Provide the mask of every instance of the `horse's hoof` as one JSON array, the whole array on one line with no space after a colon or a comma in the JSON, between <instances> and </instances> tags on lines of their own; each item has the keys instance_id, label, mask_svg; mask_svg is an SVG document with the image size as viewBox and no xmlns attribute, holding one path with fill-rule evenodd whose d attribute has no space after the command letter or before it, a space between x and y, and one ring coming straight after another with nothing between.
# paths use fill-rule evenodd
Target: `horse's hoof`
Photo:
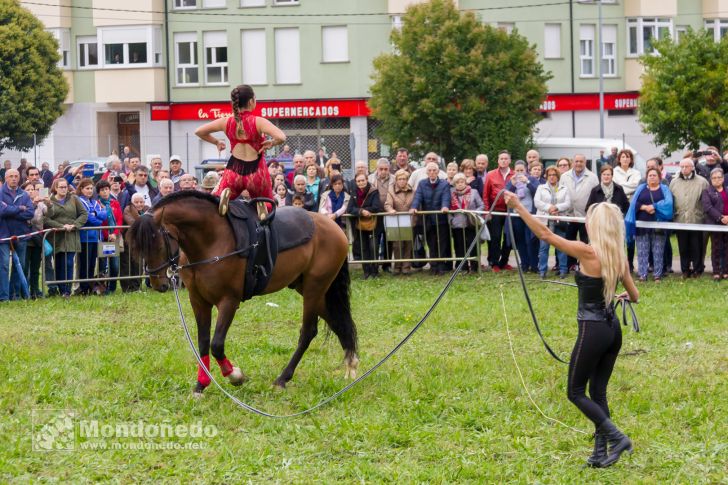
<instances>
[{"instance_id":1,"label":"horse's hoof","mask_svg":"<svg viewBox=\"0 0 728 485\"><path fill-rule=\"evenodd\" d=\"M274 390L279 391L284 391L286 390L286 386L285 382L283 382L276 380L273 384L273 386Z\"/></svg>"},{"instance_id":2,"label":"horse's hoof","mask_svg":"<svg viewBox=\"0 0 728 485\"><path fill-rule=\"evenodd\" d=\"M203 392L197 391L193 391L192 395L193 399L198 400L202 398L203 398L204 395Z\"/></svg>"},{"instance_id":3,"label":"horse's hoof","mask_svg":"<svg viewBox=\"0 0 728 485\"><path fill-rule=\"evenodd\" d=\"M227 376L230 383L235 386L239 386L248 380L247 376L237 367L233 367L232 373Z\"/></svg>"}]
</instances>

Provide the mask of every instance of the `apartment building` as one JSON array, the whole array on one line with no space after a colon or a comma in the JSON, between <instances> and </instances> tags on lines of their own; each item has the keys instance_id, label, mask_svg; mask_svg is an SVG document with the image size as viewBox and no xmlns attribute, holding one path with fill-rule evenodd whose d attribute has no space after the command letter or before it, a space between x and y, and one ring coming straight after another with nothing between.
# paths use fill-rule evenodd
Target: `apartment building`
<instances>
[{"instance_id":1,"label":"apartment building","mask_svg":"<svg viewBox=\"0 0 728 485\"><path fill-rule=\"evenodd\" d=\"M373 60L380 53L392 51L388 34L402 24L402 13L412 0L128 0L122 3L110 0L40 0L26 5L58 39L64 73L70 85L66 111L37 151L39 162L105 155L125 144L143 155L180 153L191 165L219 155L213 146L200 142L192 133L199 124L230 112L229 93L233 86L244 82L255 87L260 113L278 123L287 133L294 149L325 147L345 160L369 159L390 153L373 135L374 124L367 107ZM596 0L456 0L459 9L473 11L485 22L511 32L514 28L532 43L545 67L554 76L549 82L549 95L540 108L545 119L538 124L539 136L593 137L599 134L599 69L603 72L605 95L605 137L624 139L645 155L656 152L651 137L643 134L636 118L641 69L637 56L652 52L652 40L670 36L676 39L689 28L709 28L718 40L728 32L728 0L603 0L601 34Z\"/></svg>"}]
</instances>

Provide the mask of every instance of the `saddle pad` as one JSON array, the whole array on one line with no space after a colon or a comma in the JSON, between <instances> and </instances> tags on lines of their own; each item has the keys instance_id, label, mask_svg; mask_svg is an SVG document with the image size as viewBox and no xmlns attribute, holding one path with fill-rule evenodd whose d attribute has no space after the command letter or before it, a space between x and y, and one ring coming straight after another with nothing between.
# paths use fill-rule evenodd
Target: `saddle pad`
<instances>
[{"instance_id":1,"label":"saddle pad","mask_svg":"<svg viewBox=\"0 0 728 485\"><path fill-rule=\"evenodd\" d=\"M276 209L271 227L271 233L276 237L278 252L294 248L306 243L313 237L314 227L313 220L307 211L300 208L287 206ZM234 232L236 244L236 250L243 249L251 244L251 233L255 231L257 219L257 213L255 207L243 201L237 200L229 202L228 219Z\"/></svg>"},{"instance_id":2,"label":"saddle pad","mask_svg":"<svg viewBox=\"0 0 728 485\"><path fill-rule=\"evenodd\" d=\"M314 223L308 211L304 209L295 207L285 206L276 210L274 219L272 224L277 238L279 252L294 248L304 244L312 239L314 231Z\"/></svg>"}]
</instances>

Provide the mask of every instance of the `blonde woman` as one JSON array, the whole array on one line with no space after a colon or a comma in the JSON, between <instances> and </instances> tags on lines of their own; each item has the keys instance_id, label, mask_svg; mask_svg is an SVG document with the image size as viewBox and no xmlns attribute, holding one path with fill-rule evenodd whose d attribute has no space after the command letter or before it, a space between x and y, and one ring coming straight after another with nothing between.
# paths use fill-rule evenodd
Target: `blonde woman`
<instances>
[{"instance_id":1,"label":"blonde woman","mask_svg":"<svg viewBox=\"0 0 728 485\"><path fill-rule=\"evenodd\" d=\"M607 386L619 353L622 339L620 325L615 315L613 302L614 298L638 301L639 293L629 271L623 242L625 238L625 226L621 210L615 204L599 203L589 208L586 215L586 227L590 243L571 241L555 234L545 225L538 221L521 203L515 194L506 191L505 198L507 205L516 211L537 237L579 260L581 269L576 272L575 278L578 288L578 308L577 312L578 336L570 359L567 391L569 400L586 416L593 422L596 430L594 452L586 461L589 466L606 467L616 462L624 451L632 451L632 442L611 422L607 399ZM626 291L616 296L616 286L621 281ZM590 398L584 393L589 383Z\"/></svg>"}]
</instances>

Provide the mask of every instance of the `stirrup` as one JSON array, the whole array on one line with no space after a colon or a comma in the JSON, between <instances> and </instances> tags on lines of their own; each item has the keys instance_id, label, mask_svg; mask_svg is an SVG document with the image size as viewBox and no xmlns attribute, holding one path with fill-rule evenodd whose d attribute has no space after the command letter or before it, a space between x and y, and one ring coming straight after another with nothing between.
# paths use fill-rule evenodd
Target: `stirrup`
<instances>
[{"instance_id":1,"label":"stirrup","mask_svg":"<svg viewBox=\"0 0 728 485\"><path fill-rule=\"evenodd\" d=\"M268 215L268 211L265 202L259 202L261 201L257 202L256 201L257 211L258 217L260 221L262 221L266 219Z\"/></svg>"},{"instance_id":2,"label":"stirrup","mask_svg":"<svg viewBox=\"0 0 728 485\"><path fill-rule=\"evenodd\" d=\"M221 217L227 214L229 206L229 201L231 192L229 188L226 188L221 191L218 211Z\"/></svg>"}]
</instances>

